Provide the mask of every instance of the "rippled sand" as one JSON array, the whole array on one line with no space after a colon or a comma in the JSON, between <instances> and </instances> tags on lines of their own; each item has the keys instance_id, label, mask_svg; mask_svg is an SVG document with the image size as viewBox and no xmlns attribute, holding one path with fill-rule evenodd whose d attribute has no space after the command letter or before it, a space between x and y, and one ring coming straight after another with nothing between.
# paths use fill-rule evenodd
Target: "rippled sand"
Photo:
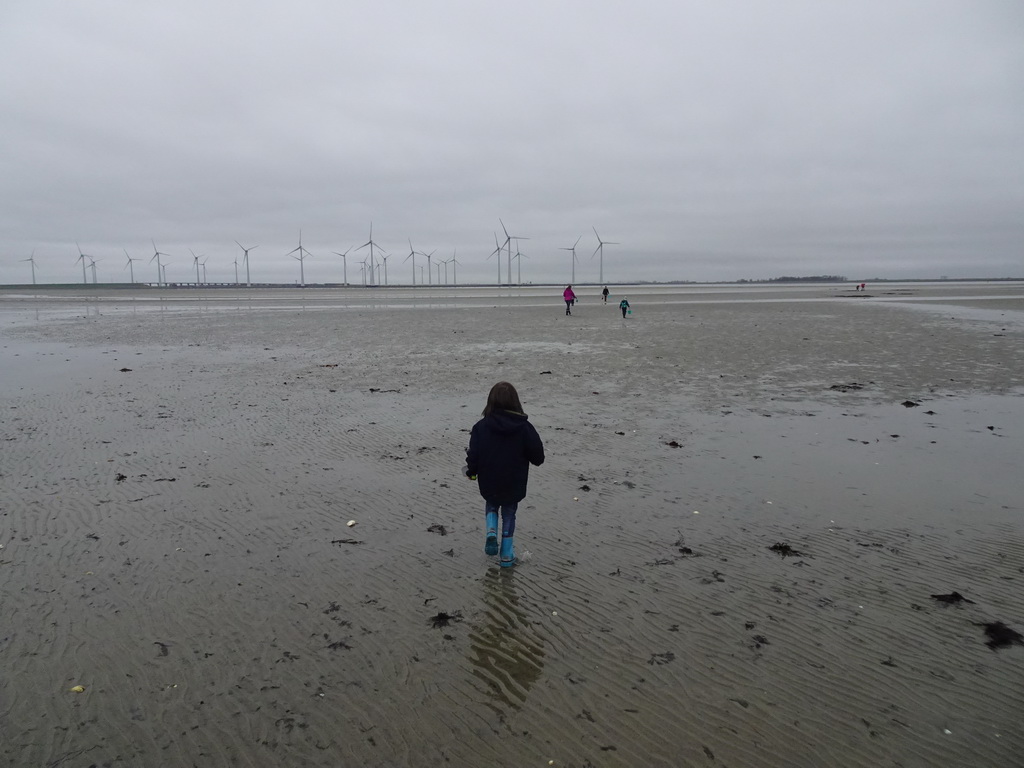
<instances>
[{"instance_id":1,"label":"rippled sand","mask_svg":"<svg viewBox=\"0 0 1024 768\"><path fill-rule=\"evenodd\" d=\"M630 289L631 319L586 294L568 319L557 290L426 292L311 291L175 293L173 302L124 292L0 297L1 581L0 761L12 766L544 766L1009 766L1024 752L1024 645L990 649L983 624L998 622L1024 634L1024 526L1020 471L1024 425L1024 293L1019 284L869 287L868 296L823 286L781 290ZM508 571L483 554L482 503L473 484L459 477L465 445L491 383L513 381L549 452L518 515L517 545L525 561ZM942 603L931 596L955 592L972 602Z\"/></svg>"}]
</instances>

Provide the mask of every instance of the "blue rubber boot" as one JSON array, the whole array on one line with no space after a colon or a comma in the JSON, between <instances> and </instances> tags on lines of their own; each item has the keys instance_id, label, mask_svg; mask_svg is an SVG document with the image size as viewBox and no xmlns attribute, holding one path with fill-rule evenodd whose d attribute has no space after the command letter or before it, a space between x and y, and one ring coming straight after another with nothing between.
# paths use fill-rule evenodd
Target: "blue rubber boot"
<instances>
[{"instance_id":1,"label":"blue rubber boot","mask_svg":"<svg viewBox=\"0 0 1024 768\"><path fill-rule=\"evenodd\" d=\"M486 529L485 554L490 556L497 555L499 551L497 536L498 516L498 512L485 512L486 522Z\"/></svg>"},{"instance_id":2,"label":"blue rubber boot","mask_svg":"<svg viewBox=\"0 0 1024 768\"><path fill-rule=\"evenodd\" d=\"M505 536L501 539L500 554L500 567L511 567L515 565L517 561L514 549L513 536Z\"/></svg>"}]
</instances>

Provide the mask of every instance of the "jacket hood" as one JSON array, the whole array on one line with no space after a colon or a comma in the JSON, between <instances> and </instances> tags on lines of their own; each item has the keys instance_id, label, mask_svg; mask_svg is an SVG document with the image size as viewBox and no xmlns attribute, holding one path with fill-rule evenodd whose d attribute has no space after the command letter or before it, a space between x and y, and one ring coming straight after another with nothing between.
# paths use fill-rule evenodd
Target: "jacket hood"
<instances>
[{"instance_id":1,"label":"jacket hood","mask_svg":"<svg viewBox=\"0 0 1024 768\"><path fill-rule=\"evenodd\" d=\"M487 417L492 423L497 431L504 433L511 433L523 429L528 420L527 414L510 411L496 410Z\"/></svg>"}]
</instances>

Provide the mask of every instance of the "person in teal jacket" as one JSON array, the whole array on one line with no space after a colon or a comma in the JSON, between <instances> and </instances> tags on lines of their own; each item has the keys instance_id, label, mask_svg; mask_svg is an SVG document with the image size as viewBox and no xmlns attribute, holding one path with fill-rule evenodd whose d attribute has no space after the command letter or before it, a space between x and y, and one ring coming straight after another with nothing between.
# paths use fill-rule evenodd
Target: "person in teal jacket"
<instances>
[{"instance_id":1,"label":"person in teal jacket","mask_svg":"<svg viewBox=\"0 0 1024 768\"><path fill-rule=\"evenodd\" d=\"M619 308L621 309L623 318L625 318L630 305L627 299L623 297L619 304Z\"/></svg>"}]
</instances>

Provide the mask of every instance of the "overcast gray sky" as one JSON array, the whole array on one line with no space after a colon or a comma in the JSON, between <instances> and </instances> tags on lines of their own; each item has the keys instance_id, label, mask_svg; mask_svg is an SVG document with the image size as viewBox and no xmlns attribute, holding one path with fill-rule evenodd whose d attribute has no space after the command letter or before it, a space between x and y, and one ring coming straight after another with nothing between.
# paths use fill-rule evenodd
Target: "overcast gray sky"
<instances>
[{"instance_id":1,"label":"overcast gray sky","mask_svg":"<svg viewBox=\"0 0 1024 768\"><path fill-rule=\"evenodd\" d=\"M834 273L851 277L1024 276L1024 2L979 0L559 2L387 2L147 2L6 0L0 8L0 283L29 283L32 252L39 282L80 282L77 246L97 260L100 282L128 280L127 249L138 280L156 281L152 239L167 256L169 281L195 279L190 250L207 258L207 280L234 282L239 242L250 246L253 281L295 282L300 264L285 255L303 238L306 282L341 282L340 252L373 239L389 252L388 282L412 282L409 246L459 260L458 281L497 282L493 233L520 235L522 282L567 282L571 276L569 246L579 239L576 282L600 280L594 227L605 241L604 280L715 280ZM348 281L359 284L365 249L348 257Z\"/></svg>"}]
</instances>

